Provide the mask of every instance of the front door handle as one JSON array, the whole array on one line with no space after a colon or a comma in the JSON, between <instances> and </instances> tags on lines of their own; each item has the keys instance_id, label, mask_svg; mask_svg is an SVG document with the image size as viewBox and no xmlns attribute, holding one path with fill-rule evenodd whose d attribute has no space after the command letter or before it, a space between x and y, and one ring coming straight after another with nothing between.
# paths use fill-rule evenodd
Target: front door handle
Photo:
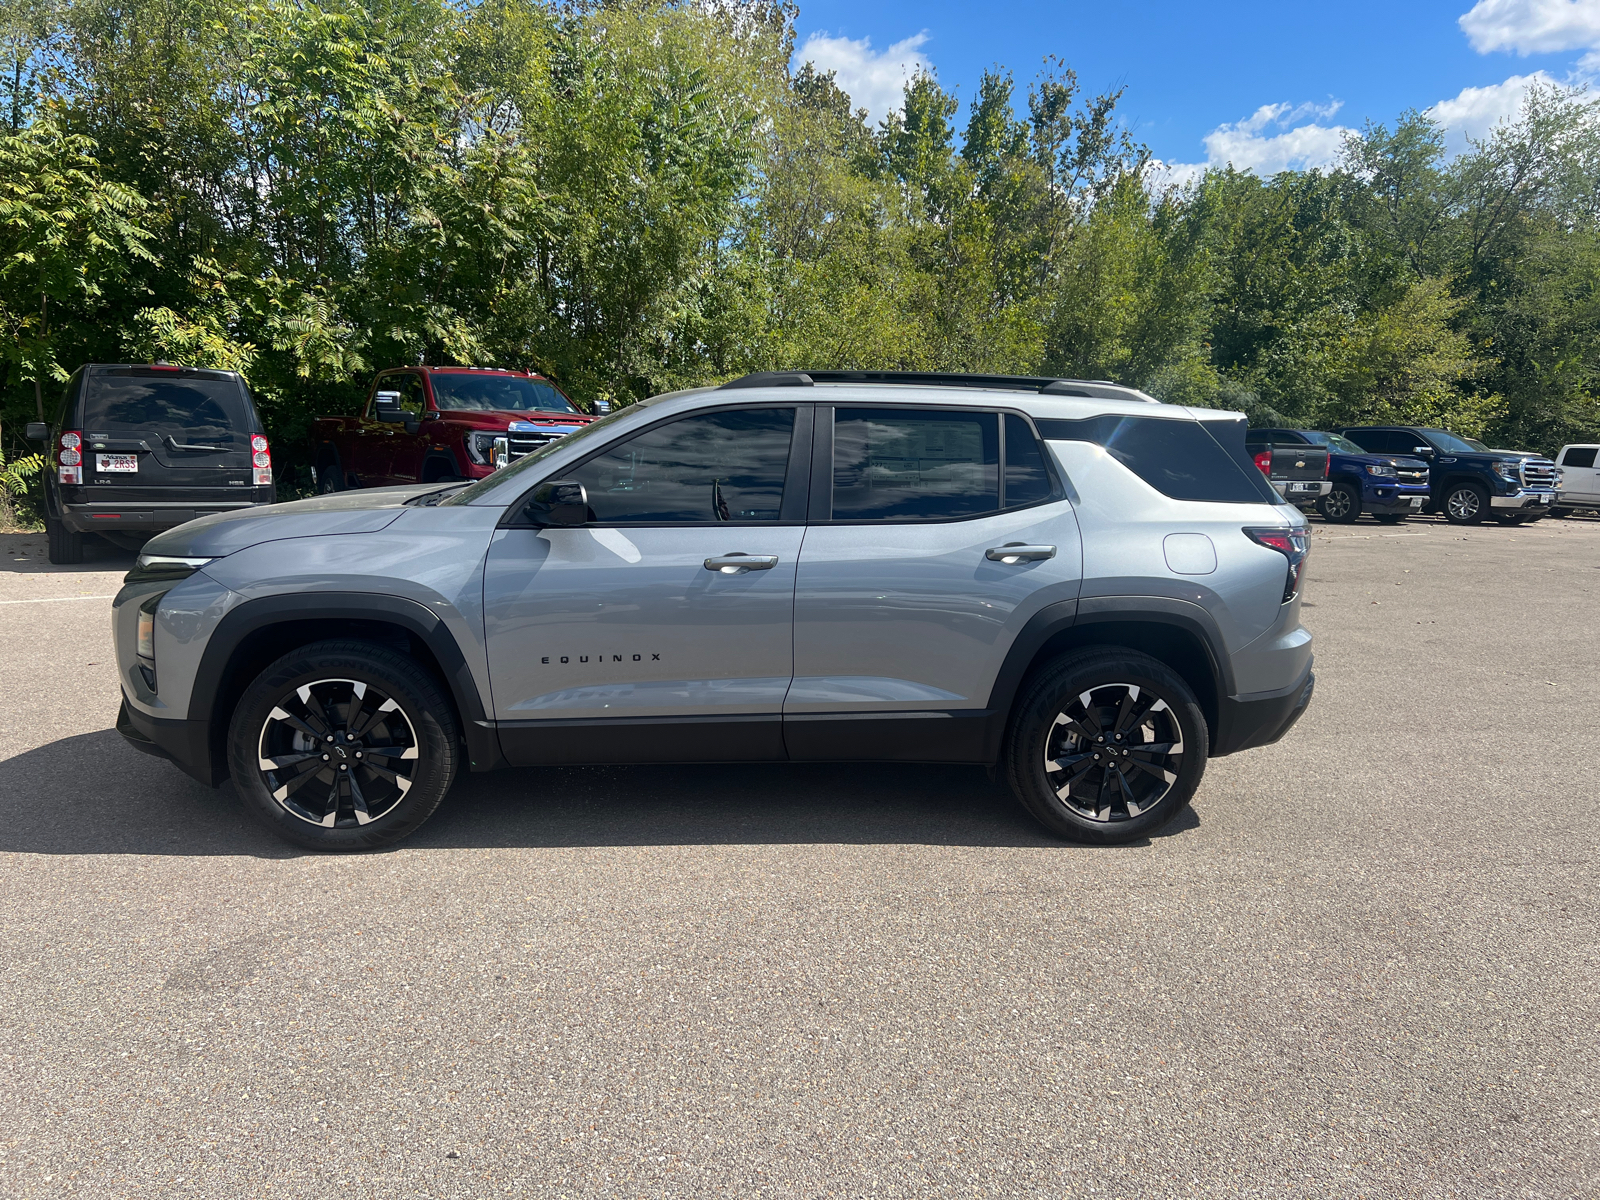
<instances>
[{"instance_id":1,"label":"front door handle","mask_svg":"<svg viewBox=\"0 0 1600 1200\"><path fill-rule=\"evenodd\" d=\"M1046 545L1032 545L1020 543L1009 543L1001 547L991 548L986 551L986 559L1010 565L1019 563L1046 560L1054 557L1057 551L1056 546Z\"/></svg>"},{"instance_id":2,"label":"front door handle","mask_svg":"<svg viewBox=\"0 0 1600 1200\"><path fill-rule=\"evenodd\" d=\"M767 570L773 568L779 561L777 555L752 555L734 552L725 555L704 559L705 569L725 574L740 574L755 570Z\"/></svg>"}]
</instances>

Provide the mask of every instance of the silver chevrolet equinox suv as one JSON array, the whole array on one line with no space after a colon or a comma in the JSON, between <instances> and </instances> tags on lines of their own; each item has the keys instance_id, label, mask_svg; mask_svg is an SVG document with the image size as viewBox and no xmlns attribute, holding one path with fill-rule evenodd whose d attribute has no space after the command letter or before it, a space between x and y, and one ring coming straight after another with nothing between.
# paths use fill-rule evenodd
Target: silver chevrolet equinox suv
<instances>
[{"instance_id":1,"label":"silver chevrolet equinox suv","mask_svg":"<svg viewBox=\"0 0 1600 1200\"><path fill-rule=\"evenodd\" d=\"M1303 515L1282 503L1246 453L1241 414L1167 406L1119 385L1047 378L816 371L763 374L650 399L607 416L478 481L350 492L199 518L150 540L113 605L124 737L214 787L230 775L250 812L288 840L313 849L358 850L405 838L436 810L460 768L675 762L893 761L997 766L1031 814L1057 835L1100 843L1139 838L1169 820L1196 792L1208 758L1275 742L1297 721L1313 694L1311 639L1299 620L1307 542Z\"/></svg>"}]
</instances>

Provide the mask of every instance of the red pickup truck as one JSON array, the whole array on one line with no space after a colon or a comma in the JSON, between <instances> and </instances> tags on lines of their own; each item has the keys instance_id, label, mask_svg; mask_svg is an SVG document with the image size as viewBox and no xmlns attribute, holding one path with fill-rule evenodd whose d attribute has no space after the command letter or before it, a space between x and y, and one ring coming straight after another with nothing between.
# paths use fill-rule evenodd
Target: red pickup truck
<instances>
[{"instance_id":1,"label":"red pickup truck","mask_svg":"<svg viewBox=\"0 0 1600 1200\"><path fill-rule=\"evenodd\" d=\"M375 379L360 416L317 418L311 428L317 489L324 493L364 487L482 478L497 468L596 419L581 412L549 379L523 372L477 368L419 366L383 371Z\"/></svg>"}]
</instances>

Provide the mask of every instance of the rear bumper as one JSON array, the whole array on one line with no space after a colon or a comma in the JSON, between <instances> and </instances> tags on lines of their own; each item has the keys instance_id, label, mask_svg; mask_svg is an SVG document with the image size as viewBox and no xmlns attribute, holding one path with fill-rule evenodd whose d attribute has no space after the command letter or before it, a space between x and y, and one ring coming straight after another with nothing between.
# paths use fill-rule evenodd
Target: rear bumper
<instances>
[{"instance_id":1,"label":"rear bumper","mask_svg":"<svg viewBox=\"0 0 1600 1200\"><path fill-rule=\"evenodd\" d=\"M1523 488L1511 494L1503 496L1497 495L1490 497L1491 507L1498 509L1546 509L1556 502L1556 493L1550 489L1533 489Z\"/></svg>"},{"instance_id":2,"label":"rear bumper","mask_svg":"<svg viewBox=\"0 0 1600 1200\"><path fill-rule=\"evenodd\" d=\"M192 777L208 786L217 787L229 774L219 747L213 744L209 722L151 717L129 706L124 696L116 722L116 730L135 749L170 761Z\"/></svg>"},{"instance_id":3,"label":"rear bumper","mask_svg":"<svg viewBox=\"0 0 1600 1200\"><path fill-rule=\"evenodd\" d=\"M1299 504L1313 502L1332 491L1332 481L1324 480L1307 481L1303 480L1270 480L1272 487L1290 503Z\"/></svg>"},{"instance_id":4,"label":"rear bumper","mask_svg":"<svg viewBox=\"0 0 1600 1200\"><path fill-rule=\"evenodd\" d=\"M1285 736L1306 710L1314 693L1315 677L1308 666L1304 676L1288 689L1266 695L1224 698L1220 706L1218 727L1210 755L1216 757L1271 744Z\"/></svg>"},{"instance_id":5,"label":"rear bumper","mask_svg":"<svg viewBox=\"0 0 1600 1200\"><path fill-rule=\"evenodd\" d=\"M274 502L270 498L223 502L157 501L97 502L61 505L60 519L69 530L81 533L117 532L146 533L162 532L202 516L246 509Z\"/></svg>"}]
</instances>

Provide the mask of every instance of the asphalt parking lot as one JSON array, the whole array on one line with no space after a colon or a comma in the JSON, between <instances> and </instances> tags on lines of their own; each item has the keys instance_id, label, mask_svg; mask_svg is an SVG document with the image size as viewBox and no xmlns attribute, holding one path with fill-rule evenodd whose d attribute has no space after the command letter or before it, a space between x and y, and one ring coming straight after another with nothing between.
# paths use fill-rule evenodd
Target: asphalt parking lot
<instances>
[{"instance_id":1,"label":"asphalt parking lot","mask_svg":"<svg viewBox=\"0 0 1600 1200\"><path fill-rule=\"evenodd\" d=\"M1317 636L1318 698L1287 742L1212 763L1193 808L1150 842L1104 850L1051 842L980 769L868 767L570 769L465 778L421 836L395 852L341 858L300 855L244 821L227 788L214 792L121 744L106 612L130 557L105 550L81 568L49 568L40 538L0 537L0 972L0 1193L20 1197L976 1196L1573 1197L1600 1195L1600 923L1596 917L1596 781L1600 776L1600 520L1576 519L1516 528L1315 524L1306 622Z\"/></svg>"}]
</instances>

